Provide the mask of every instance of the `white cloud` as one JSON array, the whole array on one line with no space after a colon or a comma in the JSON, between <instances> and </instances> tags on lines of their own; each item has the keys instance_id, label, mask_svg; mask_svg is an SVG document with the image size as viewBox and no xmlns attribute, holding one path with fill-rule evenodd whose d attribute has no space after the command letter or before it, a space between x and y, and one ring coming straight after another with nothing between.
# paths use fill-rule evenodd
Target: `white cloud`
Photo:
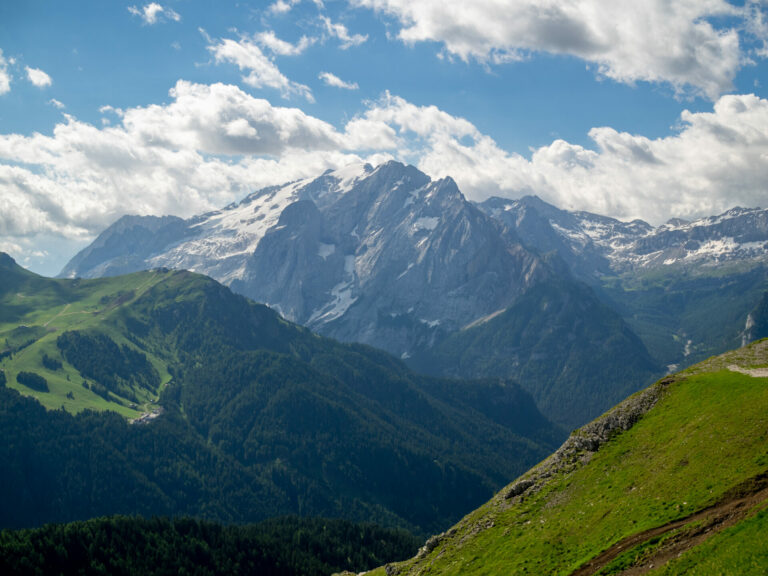
<instances>
[{"instance_id":1,"label":"white cloud","mask_svg":"<svg viewBox=\"0 0 768 576\"><path fill-rule=\"evenodd\" d=\"M713 100L732 89L733 78L746 60L740 49L739 30L749 21L758 22L756 14L763 14L755 0L740 8L724 0L610 0L571 0L564 2L553 0L479 0L451 4L449 10L443 0L349 0L351 4L394 16L400 23L399 39L407 43L434 41L442 43L447 54L465 60L474 59L487 64L524 58L535 52L572 55L594 64L601 76L629 84L639 81L670 84L678 93L688 92L705 95ZM739 23L729 27L722 22L733 22L734 17Z\"/></svg>"},{"instance_id":2,"label":"white cloud","mask_svg":"<svg viewBox=\"0 0 768 576\"><path fill-rule=\"evenodd\" d=\"M762 7L766 4L765 0L747 0L745 8L748 15L746 29L747 34L752 37L756 45L753 51L756 56L760 58L768 58L768 16Z\"/></svg>"},{"instance_id":3,"label":"white cloud","mask_svg":"<svg viewBox=\"0 0 768 576\"><path fill-rule=\"evenodd\" d=\"M328 17L320 14L319 19L321 24L325 31L330 37L337 38L340 42L340 48L344 50L354 46L357 46L367 41L369 35L351 34L345 25L341 23L335 23Z\"/></svg>"},{"instance_id":4,"label":"white cloud","mask_svg":"<svg viewBox=\"0 0 768 576\"><path fill-rule=\"evenodd\" d=\"M327 72L321 72L318 77L320 79L327 85L343 89L350 90L355 90L359 89L358 83L352 82L348 82L344 81L337 76L331 73Z\"/></svg>"},{"instance_id":5,"label":"white cloud","mask_svg":"<svg viewBox=\"0 0 768 576\"><path fill-rule=\"evenodd\" d=\"M11 76L8 70L8 61L3 57L3 53L0 48L0 95L10 92Z\"/></svg>"},{"instance_id":6,"label":"white cloud","mask_svg":"<svg viewBox=\"0 0 768 576\"><path fill-rule=\"evenodd\" d=\"M284 14L290 11L294 6L300 2L300 0L278 0L269 6L268 12L274 14Z\"/></svg>"},{"instance_id":7,"label":"white cloud","mask_svg":"<svg viewBox=\"0 0 768 576\"><path fill-rule=\"evenodd\" d=\"M45 235L83 244L124 213L188 216L225 205L261 187L320 174L325 170L360 161L379 162L392 157L413 163L434 177L453 176L469 199L481 200L491 195L514 197L534 193L560 207L592 211L627 219L640 217L657 224L673 216L690 217L719 213L734 205L753 206L765 204L768 175L768 101L752 95L722 96L708 113L683 112L678 129L668 137L652 139L602 126L589 131L594 150L560 140L532 151L529 157L507 152L469 121L432 106L419 106L388 93L339 129L296 108L274 106L231 85L207 85L178 81L167 104L125 109L102 106L115 125L98 127L65 114L51 135L0 134L0 240L29 252L34 244L26 240Z\"/></svg>"},{"instance_id":8,"label":"white cloud","mask_svg":"<svg viewBox=\"0 0 768 576\"><path fill-rule=\"evenodd\" d=\"M478 200L494 195L516 198L526 194L536 194L560 207L585 210L627 219L642 218L657 224L673 216L688 218L719 213L735 205L758 206L766 204L768 175L768 101L752 95L727 95L720 98L710 113L682 112L679 131L667 137L655 139L619 132L607 127L593 128L589 134L597 149L592 150L560 140L533 151L531 158L509 153L467 121L450 115L432 106L418 107L400 98L387 95L357 120L367 122L366 131L394 129L397 136L388 143L396 157L405 157L434 177L453 176L467 197Z\"/></svg>"},{"instance_id":9,"label":"white cloud","mask_svg":"<svg viewBox=\"0 0 768 576\"><path fill-rule=\"evenodd\" d=\"M245 83L255 88L271 88L279 90L284 99L294 94L304 97L310 102L314 101L311 91L307 86L290 80L282 74L273 61L263 53L260 47L245 37L240 40L224 39L213 42L208 46L208 50L212 53L217 63L230 62L238 66L239 70L245 70L249 73L241 78Z\"/></svg>"},{"instance_id":10,"label":"white cloud","mask_svg":"<svg viewBox=\"0 0 768 576\"><path fill-rule=\"evenodd\" d=\"M64 110L66 106L60 101L54 98L53 98L49 100L49 104L54 107L60 110Z\"/></svg>"},{"instance_id":11,"label":"white cloud","mask_svg":"<svg viewBox=\"0 0 768 576\"><path fill-rule=\"evenodd\" d=\"M35 86L39 88L44 88L50 86L52 83L52 79L47 73L40 69L32 68L26 65L25 69L27 76L28 80Z\"/></svg>"},{"instance_id":12,"label":"white cloud","mask_svg":"<svg viewBox=\"0 0 768 576\"><path fill-rule=\"evenodd\" d=\"M297 108L274 107L266 100L254 98L236 87L222 84L205 85L179 81L170 93L174 102L165 106L155 105L127 110L122 113L123 124L128 132L140 138L142 143L174 149L195 150L210 154L283 154L287 149L326 150L340 148L341 141L337 131L329 124L307 115Z\"/></svg>"},{"instance_id":13,"label":"white cloud","mask_svg":"<svg viewBox=\"0 0 768 576\"><path fill-rule=\"evenodd\" d=\"M216 84L209 86L179 81L172 91L170 104L120 110L104 106L103 112L114 112L121 122L100 128L66 115L49 136L36 133L29 136L14 134L0 135L0 238L21 245L21 238L42 234L56 235L74 241L89 239L124 213L189 215L222 206L258 188L316 174L326 169L362 160L358 155L343 152L345 136L331 126L294 108L273 107L265 100L253 98L235 86Z\"/></svg>"},{"instance_id":14,"label":"white cloud","mask_svg":"<svg viewBox=\"0 0 768 576\"><path fill-rule=\"evenodd\" d=\"M275 54L283 56L292 56L299 55L316 41L303 35L297 44L292 44L277 37L273 31L266 31L256 34L254 37L259 44L267 48Z\"/></svg>"},{"instance_id":15,"label":"white cloud","mask_svg":"<svg viewBox=\"0 0 768 576\"><path fill-rule=\"evenodd\" d=\"M181 16L171 8L165 7L155 2L152 2L140 8L134 5L128 7L128 11L132 14L141 18L146 25L153 25L161 21L170 20L177 22L181 20Z\"/></svg>"}]
</instances>

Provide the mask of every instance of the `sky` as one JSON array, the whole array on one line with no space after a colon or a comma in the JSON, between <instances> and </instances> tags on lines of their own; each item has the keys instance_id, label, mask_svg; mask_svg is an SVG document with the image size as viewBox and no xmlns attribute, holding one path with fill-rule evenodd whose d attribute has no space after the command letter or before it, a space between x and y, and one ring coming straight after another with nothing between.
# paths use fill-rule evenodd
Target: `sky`
<instances>
[{"instance_id":1,"label":"sky","mask_svg":"<svg viewBox=\"0 0 768 576\"><path fill-rule=\"evenodd\" d=\"M396 160L415 165L434 178L453 177L469 200L534 194L562 208L585 210L627 220L641 218L656 226L673 217L690 219L721 213L734 206L768 207L768 0L472 0L268 0L261 2L170 0L149 3L117 0L0 0L0 248L37 273L54 276L76 252L124 214L189 216L223 207L263 187L313 176L354 163Z\"/></svg>"}]
</instances>

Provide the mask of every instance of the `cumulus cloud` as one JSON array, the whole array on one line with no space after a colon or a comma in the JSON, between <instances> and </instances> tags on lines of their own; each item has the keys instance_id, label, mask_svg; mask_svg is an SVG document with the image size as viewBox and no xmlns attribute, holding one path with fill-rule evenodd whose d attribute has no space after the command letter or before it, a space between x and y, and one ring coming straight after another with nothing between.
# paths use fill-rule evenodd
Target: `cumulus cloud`
<instances>
[{"instance_id":1,"label":"cumulus cloud","mask_svg":"<svg viewBox=\"0 0 768 576\"><path fill-rule=\"evenodd\" d=\"M339 40L341 49L345 50L351 47L357 46L367 41L369 35L351 34L346 26L342 23L334 22L328 17L320 14L319 19L321 25L328 36Z\"/></svg>"},{"instance_id":2,"label":"cumulus cloud","mask_svg":"<svg viewBox=\"0 0 768 576\"><path fill-rule=\"evenodd\" d=\"M689 218L721 212L735 205L756 206L765 203L768 174L768 101L753 95L727 95L720 98L709 112L682 112L677 130L665 137L653 139L600 126L591 130L592 149L558 139L526 156L507 152L468 120L434 106L419 106L387 93L339 129L296 108L275 106L232 85L178 82L170 92L168 104L122 109L105 106L101 109L114 123L100 128L66 114L50 135L0 134L0 237L7 244L31 250L29 239L45 234L84 243L124 213L186 216L223 206L261 187L321 174L324 170L362 161L377 163L390 158L411 162L434 177L452 176L470 199L481 200L493 194L513 198L532 193L563 208L587 210L626 219L642 218L656 224L674 216Z\"/></svg>"},{"instance_id":3,"label":"cumulus cloud","mask_svg":"<svg viewBox=\"0 0 768 576\"><path fill-rule=\"evenodd\" d=\"M574 0L566 2L531 0L476 0L453 5L446 10L444 0L348 0L355 6L366 7L395 18L400 24L399 38L407 43L431 41L442 43L447 54L466 61L472 59L488 64L524 58L535 52L572 55L594 64L601 76L629 84L639 81L669 84L677 91L704 95L713 100L732 89L733 78L746 60L740 49L739 29L744 29L747 22L761 23L762 9L754 0L740 7L723 0L650 0L639 2L632 0ZM739 23L730 27L721 25L735 20Z\"/></svg>"},{"instance_id":4,"label":"cumulus cloud","mask_svg":"<svg viewBox=\"0 0 768 576\"><path fill-rule=\"evenodd\" d=\"M348 90L355 90L359 89L358 83L352 82L348 82L344 81L337 76L331 73L327 72L321 72L318 77L321 80L327 85L330 86Z\"/></svg>"},{"instance_id":5,"label":"cumulus cloud","mask_svg":"<svg viewBox=\"0 0 768 576\"><path fill-rule=\"evenodd\" d=\"M170 20L177 22L181 20L181 16L171 8L165 7L155 2L152 2L140 8L134 5L128 7L128 11L132 14L141 18L146 25L153 25L161 21Z\"/></svg>"},{"instance_id":6,"label":"cumulus cloud","mask_svg":"<svg viewBox=\"0 0 768 576\"><path fill-rule=\"evenodd\" d=\"M52 79L47 73L40 69L32 68L26 65L25 70L27 75L27 79L35 86L39 88L44 88L50 86L52 83Z\"/></svg>"},{"instance_id":7,"label":"cumulus cloud","mask_svg":"<svg viewBox=\"0 0 768 576\"><path fill-rule=\"evenodd\" d=\"M262 52L259 46L248 38L244 37L238 41L230 39L224 39L217 41L212 41L208 48L217 63L228 62L237 65L239 69L248 72L242 78L245 83L255 88L272 88L278 90L285 99L293 95L299 95L311 102L315 101L308 86L292 81L282 74L274 62Z\"/></svg>"},{"instance_id":8,"label":"cumulus cloud","mask_svg":"<svg viewBox=\"0 0 768 576\"><path fill-rule=\"evenodd\" d=\"M53 98L49 100L49 104L57 109L61 110L65 109L66 106L60 101L54 98Z\"/></svg>"},{"instance_id":9,"label":"cumulus cloud","mask_svg":"<svg viewBox=\"0 0 768 576\"><path fill-rule=\"evenodd\" d=\"M768 16L763 8L766 4L765 0L747 0L745 8L748 15L747 19L746 30L747 34L751 36L756 45L753 49L754 55L760 58L768 58Z\"/></svg>"},{"instance_id":10,"label":"cumulus cloud","mask_svg":"<svg viewBox=\"0 0 768 576\"><path fill-rule=\"evenodd\" d=\"M0 95L10 92L11 76L8 70L8 61L4 58L2 50L0 48Z\"/></svg>"},{"instance_id":11,"label":"cumulus cloud","mask_svg":"<svg viewBox=\"0 0 768 576\"><path fill-rule=\"evenodd\" d=\"M267 12L274 14L284 14L292 10L295 5L299 3L300 0L278 0L270 5Z\"/></svg>"},{"instance_id":12,"label":"cumulus cloud","mask_svg":"<svg viewBox=\"0 0 768 576\"><path fill-rule=\"evenodd\" d=\"M143 143L175 149L196 150L211 154L281 154L289 149L325 150L338 148L341 142L337 131L329 124L306 114L297 108L274 107L267 100L254 98L236 87L222 84L205 85L179 81L170 92L174 102L165 106L155 105L127 110L122 113L123 125L128 132L138 137Z\"/></svg>"},{"instance_id":13,"label":"cumulus cloud","mask_svg":"<svg viewBox=\"0 0 768 576\"><path fill-rule=\"evenodd\" d=\"M57 125L50 136L37 133L27 136L15 134L0 135L0 236L19 244L17 239L44 233L77 240L90 238L124 213L189 215L222 206L258 188L316 174L330 167L340 167L363 158L343 151L345 136L328 124L293 108L275 107L232 86L217 84L208 86L179 81L170 94L170 104L120 110L107 106L102 111L115 114L120 125L99 128L65 114L65 121Z\"/></svg>"},{"instance_id":14,"label":"cumulus cloud","mask_svg":"<svg viewBox=\"0 0 768 576\"><path fill-rule=\"evenodd\" d=\"M388 93L357 120L367 122L366 131L392 129L389 145L399 157L404 156L434 177L452 176L470 199L481 200L493 195L516 198L526 194L536 194L560 207L590 211L626 219L642 218L657 224L673 216L691 218L719 213L735 205L754 206L765 204L768 175L768 101L752 95L725 95L716 102L711 113L682 112L677 132L664 138L652 139L603 127L594 128L588 133L595 145L594 150L559 140L533 151L530 158L505 151L490 137L481 133L467 120L453 116L433 106L420 107Z\"/></svg>"},{"instance_id":15,"label":"cumulus cloud","mask_svg":"<svg viewBox=\"0 0 768 576\"><path fill-rule=\"evenodd\" d=\"M269 14L281 15L290 12L293 8L295 6L301 2L301 0L277 0L268 7L267 12ZM311 0L313 4L315 4L318 9L324 9L324 4L323 0Z\"/></svg>"}]
</instances>

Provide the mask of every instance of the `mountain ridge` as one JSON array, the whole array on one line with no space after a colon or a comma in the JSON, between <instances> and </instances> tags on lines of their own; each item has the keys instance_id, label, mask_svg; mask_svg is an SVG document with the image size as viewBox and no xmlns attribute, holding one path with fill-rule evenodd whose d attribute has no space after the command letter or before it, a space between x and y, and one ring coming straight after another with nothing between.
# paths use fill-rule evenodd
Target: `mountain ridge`
<instances>
[{"instance_id":1,"label":"mountain ridge","mask_svg":"<svg viewBox=\"0 0 768 576\"><path fill-rule=\"evenodd\" d=\"M493 198L479 204L480 208L501 221L528 249L542 254L555 252L575 277L591 286L599 298L621 315L645 344L655 361L671 372L744 344L751 333L748 326L750 315L768 289L768 209L735 207L717 216L705 217L691 222L675 219L656 227L641 221L625 222L592 213L562 210L533 196L517 200Z\"/></svg>"},{"instance_id":2,"label":"mountain ridge","mask_svg":"<svg viewBox=\"0 0 768 576\"><path fill-rule=\"evenodd\" d=\"M287 318L339 339L371 344L403 356L433 339L440 325L451 331L508 304L531 284L547 275L537 258L512 240L502 240L485 216L463 197L452 178L433 180L413 167L391 162L373 168L369 165L353 166L320 176L254 192L235 205L181 222L147 217L122 220L99 236L93 247L112 245L117 251L92 262L96 249L87 248L67 265L60 276L95 277L158 267L190 270L212 276L242 294L272 306ZM392 327L386 316L408 323L405 330ZM137 247L134 237L142 238Z\"/></svg>"}]
</instances>

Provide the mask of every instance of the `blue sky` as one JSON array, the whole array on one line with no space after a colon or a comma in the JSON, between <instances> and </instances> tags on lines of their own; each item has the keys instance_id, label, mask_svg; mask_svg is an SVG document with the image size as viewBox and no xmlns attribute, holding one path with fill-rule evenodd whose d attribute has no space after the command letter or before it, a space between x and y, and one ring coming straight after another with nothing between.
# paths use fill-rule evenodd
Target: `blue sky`
<instances>
[{"instance_id":1,"label":"blue sky","mask_svg":"<svg viewBox=\"0 0 768 576\"><path fill-rule=\"evenodd\" d=\"M0 246L36 271L54 275L73 254L123 213L189 215L228 204L256 189L361 161L377 162L392 158L415 164L434 177L452 176L469 199L535 194L564 208L588 210L626 219L639 217L658 224L673 216L690 218L719 213L734 205L763 206L768 198L768 3L763 0L729 3L724 0L632 1L479 0L462 4L433 0L284 0L257 2L174 0L155 2L25 0L0 3Z\"/></svg>"}]
</instances>

